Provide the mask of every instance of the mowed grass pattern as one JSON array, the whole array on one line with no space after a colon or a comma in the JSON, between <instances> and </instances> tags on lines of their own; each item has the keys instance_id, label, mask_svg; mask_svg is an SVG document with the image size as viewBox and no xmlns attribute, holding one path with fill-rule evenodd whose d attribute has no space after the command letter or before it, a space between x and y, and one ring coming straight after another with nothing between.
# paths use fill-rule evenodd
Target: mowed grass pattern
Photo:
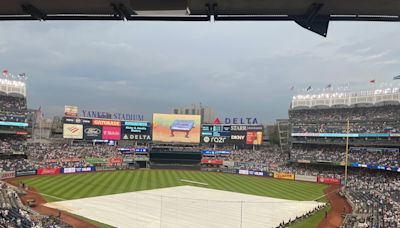
<instances>
[{"instance_id":1,"label":"mowed grass pattern","mask_svg":"<svg viewBox=\"0 0 400 228\"><path fill-rule=\"evenodd\" d=\"M166 170L131 170L127 171L107 172L100 172L80 174L74 174L51 176L38 176L23 180L28 186L32 186L38 191L42 193L48 202L58 201L62 199L66 200L136 191L185 185L190 185L228 191L293 200L314 200L324 195L323 190L328 186L320 184L292 181L250 176L243 176L230 174L194 171ZM182 179L194 181L208 183L208 186L187 183L180 180ZM321 197L320 201L326 201L325 197Z\"/></svg>"}]
</instances>

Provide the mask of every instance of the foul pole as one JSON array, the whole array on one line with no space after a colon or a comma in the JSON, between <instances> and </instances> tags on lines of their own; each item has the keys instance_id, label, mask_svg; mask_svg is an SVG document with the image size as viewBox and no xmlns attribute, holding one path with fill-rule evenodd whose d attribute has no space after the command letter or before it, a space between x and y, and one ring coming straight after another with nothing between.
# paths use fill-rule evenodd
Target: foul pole
<instances>
[{"instance_id":1,"label":"foul pole","mask_svg":"<svg viewBox=\"0 0 400 228\"><path fill-rule=\"evenodd\" d=\"M346 142L346 146L345 161L345 181L344 185L345 187L347 186L348 170L348 160L349 144L349 117L347 120Z\"/></svg>"}]
</instances>

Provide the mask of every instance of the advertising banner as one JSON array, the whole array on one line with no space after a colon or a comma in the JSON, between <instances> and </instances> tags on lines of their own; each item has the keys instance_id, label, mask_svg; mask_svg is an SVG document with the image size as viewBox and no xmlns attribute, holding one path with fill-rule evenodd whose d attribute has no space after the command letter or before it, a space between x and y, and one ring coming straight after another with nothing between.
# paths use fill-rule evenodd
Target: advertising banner
<instances>
[{"instance_id":1,"label":"advertising banner","mask_svg":"<svg viewBox=\"0 0 400 228\"><path fill-rule=\"evenodd\" d=\"M201 162L203 164L208 164L217 165L221 165L225 162L223 160L207 159L202 159Z\"/></svg>"},{"instance_id":2,"label":"advertising banner","mask_svg":"<svg viewBox=\"0 0 400 228\"><path fill-rule=\"evenodd\" d=\"M118 163L123 163L123 158L110 158L109 161L109 163L113 164Z\"/></svg>"},{"instance_id":3,"label":"advertising banner","mask_svg":"<svg viewBox=\"0 0 400 228\"><path fill-rule=\"evenodd\" d=\"M75 124L90 125L91 124L91 120L89 119L80 118L70 117L63 117L62 122L65 123L71 124Z\"/></svg>"},{"instance_id":4,"label":"advertising banner","mask_svg":"<svg viewBox=\"0 0 400 228\"><path fill-rule=\"evenodd\" d=\"M77 124L64 124L63 129L63 138L76 139L83 139L83 125Z\"/></svg>"},{"instance_id":5,"label":"advertising banner","mask_svg":"<svg viewBox=\"0 0 400 228\"><path fill-rule=\"evenodd\" d=\"M246 132L240 131L232 131L230 137L229 143L236 144L246 144Z\"/></svg>"},{"instance_id":6,"label":"advertising banner","mask_svg":"<svg viewBox=\"0 0 400 228\"><path fill-rule=\"evenodd\" d=\"M149 122L129 122L127 121L123 123L122 130L122 139L125 140L146 141L150 141L152 140L151 133L151 123Z\"/></svg>"},{"instance_id":7,"label":"advertising banner","mask_svg":"<svg viewBox=\"0 0 400 228\"><path fill-rule=\"evenodd\" d=\"M70 167L72 168L64 168L62 169L62 173L68 174L66 173L75 173L76 172L75 167Z\"/></svg>"},{"instance_id":8,"label":"advertising banner","mask_svg":"<svg viewBox=\"0 0 400 228\"><path fill-rule=\"evenodd\" d=\"M295 180L305 181L312 182L317 182L317 176L311 176L305 175L295 174Z\"/></svg>"},{"instance_id":9,"label":"advertising banner","mask_svg":"<svg viewBox=\"0 0 400 228\"><path fill-rule=\"evenodd\" d=\"M329 184L340 185L340 179L336 178L322 177L318 176L318 182L321 183Z\"/></svg>"},{"instance_id":10,"label":"advertising banner","mask_svg":"<svg viewBox=\"0 0 400 228\"><path fill-rule=\"evenodd\" d=\"M238 169L237 172L238 174L243 175L258 176L268 176L268 173L266 172L261 171L247 170Z\"/></svg>"},{"instance_id":11,"label":"advertising banner","mask_svg":"<svg viewBox=\"0 0 400 228\"><path fill-rule=\"evenodd\" d=\"M40 168L37 170L37 174L40 175L49 175L60 174L61 172L61 168Z\"/></svg>"},{"instance_id":12,"label":"advertising banner","mask_svg":"<svg viewBox=\"0 0 400 228\"><path fill-rule=\"evenodd\" d=\"M106 158L91 157L87 157L85 158L86 162L87 162L91 164L97 164L108 163L108 159Z\"/></svg>"},{"instance_id":13,"label":"advertising banner","mask_svg":"<svg viewBox=\"0 0 400 228\"><path fill-rule=\"evenodd\" d=\"M83 135L84 133L83 138L87 140L100 139L102 139L102 128L103 127L99 126L86 125L84 126Z\"/></svg>"},{"instance_id":14,"label":"advertising banner","mask_svg":"<svg viewBox=\"0 0 400 228\"><path fill-rule=\"evenodd\" d=\"M291 173L284 173L274 172L274 173L273 177L279 179L293 180L295 179L295 175Z\"/></svg>"},{"instance_id":15,"label":"advertising banner","mask_svg":"<svg viewBox=\"0 0 400 228\"><path fill-rule=\"evenodd\" d=\"M134 160L137 161L149 161L149 157L135 157Z\"/></svg>"},{"instance_id":16,"label":"advertising banner","mask_svg":"<svg viewBox=\"0 0 400 228\"><path fill-rule=\"evenodd\" d=\"M75 168L75 170L77 173L82 172L89 172L96 171L96 168L93 166L89 166L91 167L79 167Z\"/></svg>"},{"instance_id":17,"label":"advertising banner","mask_svg":"<svg viewBox=\"0 0 400 228\"><path fill-rule=\"evenodd\" d=\"M37 171L35 170L18 170L15 172L16 176L16 177L25 176L37 175Z\"/></svg>"},{"instance_id":18,"label":"advertising banner","mask_svg":"<svg viewBox=\"0 0 400 228\"><path fill-rule=\"evenodd\" d=\"M120 127L121 125L121 121L115 120L98 119L93 119L92 121L92 125L99 126L107 126Z\"/></svg>"},{"instance_id":19,"label":"advertising banner","mask_svg":"<svg viewBox=\"0 0 400 228\"><path fill-rule=\"evenodd\" d=\"M153 141L159 142L174 143L172 142L181 143L200 143L201 115L182 115L168 114L164 114L154 113L153 116Z\"/></svg>"},{"instance_id":20,"label":"advertising banner","mask_svg":"<svg viewBox=\"0 0 400 228\"><path fill-rule=\"evenodd\" d=\"M116 127L104 126L102 130L102 139L105 140L120 140L121 137L120 132L121 128L120 127Z\"/></svg>"},{"instance_id":21,"label":"advertising banner","mask_svg":"<svg viewBox=\"0 0 400 228\"><path fill-rule=\"evenodd\" d=\"M203 136L205 137L201 137L201 142L204 143L220 144L224 144L229 142L229 138L231 137L219 136L221 137L213 136Z\"/></svg>"},{"instance_id":22,"label":"advertising banner","mask_svg":"<svg viewBox=\"0 0 400 228\"><path fill-rule=\"evenodd\" d=\"M74 117L78 116L78 108L77 106L65 105L64 110L64 115L66 116L70 116Z\"/></svg>"},{"instance_id":23,"label":"advertising banner","mask_svg":"<svg viewBox=\"0 0 400 228\"><path fill-rule=\"evenodd\" d=\"M246 134L246 144L251 145L261 145L262 143L262 132L250 131L249 130Z\"/></svg>"},{"instance_id":24,"label":"advertising banner","mask_svg":"<svg viewBox=\"0 0 400 228\"><path fill-rule=\"evenodd\" d=\"M223 163L224 166L230 167L234 167L234 161L228 161L224 160Z\"/></svg>"},{"instance_id":25,"label":"advertising banner","mask_svg":"<svg viewBox=\"0 0 400 228\"><path fill-rule=\"evenodd\" d=\"M0 180L4 179L8 179L13 178L16 176L15 171L3 171L5 172L0 172Z\"/></svg>"}]
</instances>

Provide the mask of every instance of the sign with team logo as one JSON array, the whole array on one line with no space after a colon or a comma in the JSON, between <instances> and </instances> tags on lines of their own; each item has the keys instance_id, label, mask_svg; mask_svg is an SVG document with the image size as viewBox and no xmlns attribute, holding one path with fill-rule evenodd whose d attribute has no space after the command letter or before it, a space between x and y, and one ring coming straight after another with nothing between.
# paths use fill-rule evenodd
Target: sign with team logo
<instances>
[{"instance_id":1,"label":"sign with team logo","mask_svg":"<svg viewBox=\"0 0 400 228\"><path fill-rule=\"evenodd\" d=\"M77 124L64 124L63 127L63 138L76 139L83 139L83 125Z\"/></svg>"},{"instance_id":2,"label":"sign with team logo","mask_svg":"<svg viewBox=\"0 0 400 228\"><path fill-rule=\"evenodd\" d=\"M84 133L84 139L89 140L98 139L102 139L102 127L99 126L85 125L83 135Z\"/></svg>"}]
</instances>

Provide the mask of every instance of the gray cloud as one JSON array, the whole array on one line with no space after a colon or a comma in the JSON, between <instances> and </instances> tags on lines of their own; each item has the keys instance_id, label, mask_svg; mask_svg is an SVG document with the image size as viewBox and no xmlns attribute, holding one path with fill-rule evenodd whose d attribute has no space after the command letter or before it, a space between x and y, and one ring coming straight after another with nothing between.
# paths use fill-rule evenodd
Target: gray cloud
<instances>
[{"instance_id":1,"label":"gray cloud","mask_svg":"<svg viewBox=\"0 0 400 228\"><path fill-rule=\"evenodd\" d=\"M375 78L378 83L383 82L393 83L391 77L398 74L400 46L396 44L400 38L400 32L396 31L397 24L371 23L331 23L328 38L323 38L301 28L294 23L284 22L219 22L215 23L161 22L1 22L0 51L0 67L6 68L15 73L25 72L29 75L28 86L28 102L30 107L42 107L48 115L61 115L64 104L74 104L86 109L140 113L150 120L152 112L169 112L172 107L198 102L215 108L218 116L256 116L261 120L271 122L275 119L286 117L291 97L295 94L289 88L294 85L297 93L309 85L315 88L323 88L330 83L337 87L349 83L354 88L371 88L368 81Z\"/></svg>"}]
</instances>

